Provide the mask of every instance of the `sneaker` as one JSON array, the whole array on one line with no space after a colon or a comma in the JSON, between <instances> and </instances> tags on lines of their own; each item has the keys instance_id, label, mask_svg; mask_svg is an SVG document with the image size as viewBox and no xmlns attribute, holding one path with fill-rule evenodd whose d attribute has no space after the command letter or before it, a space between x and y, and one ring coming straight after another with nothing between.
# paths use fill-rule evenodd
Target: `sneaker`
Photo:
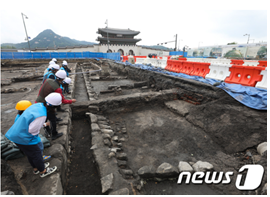
<instances>
[{"instance_id":1,"label":"sneaker","mask_svg":"<svg viewBox=\"0 0 270 197\"><path fill-rule=\"evenodd\" d=\"M56 135L52 135L52 140L54 140L62 136L64 134L62 133L57 133Z\"/></svg>"},{"instance_id":2,"label":"sneaker","mask_svg":"<svg viewBox=\"0 0 270 197\"><path fill-rule=\"evenodd\" d=\"M45 162L47 163L44 163L44 168L46 168L50 165L49 162ZM33 171L34 174L39 174L40 173L38 169L37 171Z\"/></svg>"},{"instance_id":3,"label":"sneaker","mask_svg":"<svg viewBox=\"0 0 270 197\"><path fill-rule=\"evenodd\" d=\"M43 162L46 162L51 159L51 156L49 156L43 155Z\"/></svg>"},{"instance_id":4,"label":"sneaker","mask_svg":"<svg viewBox=\"0 0 270 197\"><path fill-rule=\"evenodd\" d=\"M55 166L51 168L46 168L46 172L42 174L40 174L41 179L42 178L51 174L56 171L57 167Z\"/></svg>"}]
</instances>

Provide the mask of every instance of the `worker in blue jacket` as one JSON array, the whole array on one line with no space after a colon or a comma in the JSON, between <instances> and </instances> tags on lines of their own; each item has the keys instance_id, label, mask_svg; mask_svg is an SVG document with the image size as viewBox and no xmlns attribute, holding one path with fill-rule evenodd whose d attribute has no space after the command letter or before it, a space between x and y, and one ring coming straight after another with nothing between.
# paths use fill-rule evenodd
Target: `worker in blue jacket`
<instances>
[{"instance_id":1,"label":"worker in blue jacket","mask_svg":"<svg viewBox=\"0 0 270 197\"><path fill-rule=\"evenodd\" d=\"M68 77L69 76L69 72L71 72L71 70L67 67L68 63L64 60L62 64L62 68L61 66L60 70L65 70L66 72L66 76Z\"/></svg>"},{"instance_id":2,"label":"worker in blue jacket","mask_svg":"<svg viewBox=\"0 0 270 197\"><path fill-rule=\"evenodd\" d=\"M44 83L46 79L50 78L54 80L58 77L55 76L55 74L59 69L59 65L57 64L52 64L51 67L51 71L47 72L43 77L43 83Z\"/></svg>"},{"instance_id":3,"label":"worker in blue jacket","mask_svg":"<svg viewBox=\"0 0 270 197\"><path fill-rule=\"evenodd\" d=\"M62 102L62 96L58 93L54 92L46 96L44 103L37 103L32 105L26 109L12 126L5 135L9 140L14 142L20 149L20 150L24 152L27 157L29 162L33 168L33 174L39 174L42 178L51 174L56 171L57 167L55 166L49 169L49 163L44 163L38 144L41 140L39 136L40 129L44 126L49 126L50 124L49 122L45 122L47 117L47 113L51 112L55 112L54 107L59 106Z\"/></svg>"},{"instance_id":4,"label":"worker in blue jacket","mask_svg":"<svg viewBox=\"0 0 270 197\"><path fill-rule=\"evenodd\" d=\"M26 100L22 100L20 101L16 104L16 105L15 109L18 110L18 113L14 121L14 123L15 123L25 110L33 104L30 101ZM41 153L43 156L43 162L44 162L48 161L51 157L52 156L48 156L44 155L43 154L44 147L42 142L39 142L38 145L40 147Z\"/></svg>"}]
</instances>

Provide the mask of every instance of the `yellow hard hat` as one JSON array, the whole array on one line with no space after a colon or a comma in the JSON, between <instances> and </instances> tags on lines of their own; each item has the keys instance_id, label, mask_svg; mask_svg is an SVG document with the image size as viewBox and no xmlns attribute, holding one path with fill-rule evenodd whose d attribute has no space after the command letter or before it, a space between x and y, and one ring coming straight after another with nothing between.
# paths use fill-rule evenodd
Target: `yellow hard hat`
<instances>
[{"instance_id":1,"label":"yellow hard hat","mask_svg":"<svg viewBox=\"0 0 270 197\"><path fill-rule=\"evenodd\" d=\"M23 100L19 101L16 105L15 109L18 110L23 111L27 109L28 107L32 105L32 103L30 101L26 100Z\"/></svg>"}]
</instances>

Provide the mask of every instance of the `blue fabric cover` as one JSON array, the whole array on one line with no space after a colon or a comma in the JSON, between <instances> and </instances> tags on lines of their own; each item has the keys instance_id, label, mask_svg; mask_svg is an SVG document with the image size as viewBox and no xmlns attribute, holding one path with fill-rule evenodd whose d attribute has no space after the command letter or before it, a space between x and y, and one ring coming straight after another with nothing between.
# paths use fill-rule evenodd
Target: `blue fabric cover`
<instances>
[{"instance_id":1,"label":"blue fabric cover","mask_svg":"<svg viewBox=\"0 0 270 197\"><path fill-rule=\"evenodd\" d=\"M248 107L259 110L267 110L267 90L254 87L239 85L241 84L231 84L223 82L219 85L215 87L217 87L222 89L225 91L236 100L241 103ZM194 80L213 85L214 84L221 81L213 79L206 79L202 77L198 76L192 76L181 73L178 73L167 71L161 68L157 68L150 65L136 64L132 64L128 62L124 62L116 61L115 62L139 68L145 70L153 71L178 77L180 77Z\"/></svg>"}]
</instances>

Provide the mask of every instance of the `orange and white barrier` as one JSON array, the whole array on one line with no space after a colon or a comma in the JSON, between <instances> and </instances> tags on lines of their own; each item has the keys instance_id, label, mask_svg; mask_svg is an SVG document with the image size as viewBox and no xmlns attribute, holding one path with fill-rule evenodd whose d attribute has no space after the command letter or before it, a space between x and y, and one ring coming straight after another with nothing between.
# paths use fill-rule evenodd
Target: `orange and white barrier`
<instances>
[{"instance_id":1,"label":"orange and white barrier","mask_svg":"<svg viewBox=\"0 0 270 197\"><path fill-rule=\"evenodd\" d=\"M255 87L260 88L267 89L267 66L264 71L263 69L260 74L261 76L262 74L262 80L258 82L257 83Z\"/></svg>"}]
</instances>

